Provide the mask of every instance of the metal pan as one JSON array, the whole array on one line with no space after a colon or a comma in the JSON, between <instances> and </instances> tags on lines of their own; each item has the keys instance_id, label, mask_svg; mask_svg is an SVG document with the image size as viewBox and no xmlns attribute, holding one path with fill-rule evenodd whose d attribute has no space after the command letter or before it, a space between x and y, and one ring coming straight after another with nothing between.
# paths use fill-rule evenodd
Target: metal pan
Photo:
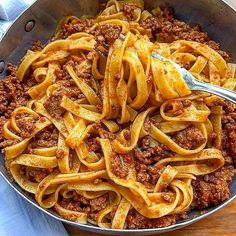
<instances>
[{"instance_id":1,"label":"metal pan","mask_svg":"<svg viewBox=\"0 0 236 236\"><path fill-rule=\"evenodd\" d=\"M0 65L9 62L17 64L30 46L34 41L39 40L46 42L52 35L56 27L57 23L63 16L70 15L95 15L98 11L98 5L96 0L38 0L17 19L2 39L0 43ZM231 52L233 60L236 63L236 49L235 45L236 31L236 27L232 27L236 24L236 9L228 5L224 1L218 0L164 0L146 0L146 7L151 9L161 4L167 3L174 8L177 18L191 24L197 23L201 25L203 30L208 32L213 39L221 43L223 49ZM130 230L124 230L104 229L89 225L83 225L63 219L54 212L50 210L43 209L37 204L33 198L28 195L16 184L11 180L4 166L4 158L0 157L0 173L12 188L28 201L35 206L47 214L61 221L75 226L81 229L103 234L122 235L127 235L131 234L140 235L150 235L175 230L195 222L209 215L222 208L230 202L236 197L236 178L231 185L231 189L232 195L227 201L215 207L209 208L203 211L195 210L191 211L188 219L167 227L154 229ZM0 78L3 78L5 74L4 68L0 74Z\"/></svg>"}]
</instances>

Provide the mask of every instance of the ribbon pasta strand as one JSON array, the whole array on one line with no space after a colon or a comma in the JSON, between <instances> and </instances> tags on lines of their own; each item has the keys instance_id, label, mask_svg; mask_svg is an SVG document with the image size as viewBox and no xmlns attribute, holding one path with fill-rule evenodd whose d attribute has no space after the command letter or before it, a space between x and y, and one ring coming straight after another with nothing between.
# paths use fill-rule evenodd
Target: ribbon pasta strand
<instances>
[{"instance_id":1,"label":"ribbon pasta strand","mask_svg":"<svg viewBox=\"0 0 236 236\"><path fill-rule=\"evenodd\" d=\"M25 191L35 195L36 202L43 208L52 208L63 218L82 224L94 224L104 228L125 229L131 212L137 212L150 220L170 215L188 212L193 201L194 184L191 182L202 176L213 173L226 164L222 152L222 130L223 103L217 96L191 91L176 67L170 62L161 61L151 56L153 51L176 62L182 66L187 66L189 71L197 79L233 90L236 88L235 64L227 64L220 54L206 45L194 41L178 40L171 43L154 42L151 29L146 29L142 22L163 14L160 8L153 9L153 14L144 9L143 0L110 0L96 17L86 19L70 16L63 18L59 24L53 39L37 51L28 50L19 65L16 73L17 79L28 86L28 78L35 82L27 91L29 100L25 106L17 107L8 118L2 128L5 163L16 183ZM195 144L190 147L176 138L179 134L184 142L192 138L192 132L196 132L196 140L191 140ZM68 36L67 27L73 31L80 30ZM127 15L126 9L131 9L131 16Z\"/></svg>"}]
</instances>

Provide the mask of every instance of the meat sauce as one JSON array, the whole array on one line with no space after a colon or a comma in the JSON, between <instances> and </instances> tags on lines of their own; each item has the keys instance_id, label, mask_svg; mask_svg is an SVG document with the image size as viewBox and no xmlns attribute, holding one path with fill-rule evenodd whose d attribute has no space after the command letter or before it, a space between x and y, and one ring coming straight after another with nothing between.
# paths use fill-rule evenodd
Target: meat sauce
<instances>
[{"instance_id":1,"label":"meat sauce","mask_svg":"<svg viewBox=\"0 0 236 236\"><path fill-rule=\"evenodd\" d=\"M219 204L230 197L229 185L235 173L234 165L236 161L236 114L231 106L228 104L223 104L224 114L222 120L223 131L222 144L222 149L226 162L225 166L213 173L203 176L199 176L193 182L194 198L192 206L200 209ZM153 166L160 160L171 156L174 154L169 148L162 144L157 143L155 146L151 146L149 137L146 136L141 139L131 155L122 155L112 154L111 167L113 173L120 178L124 178L128 177L129 165L134 164L137 174L137 181L149 187L154 185L157 181L164 169L164 166ZM206 32L202 32L199 26L191 27L185 23L175 19L171 8L164 8L162 15L150 17L145 20L141 21L140 25L146 29L150 29L154 37L163 42L172 42L179 39L191 40L204 43L220 53L227 62L230 58L229 54L221 50L219 44L212 40ZM0 136L1 148L13 144L14 140L3 141L2 130L3 125L10 116L12 111L17 107L26 105L29 100L27 90L36 83L32 78L27 78L22 82L16 78L16 68L12 65L8 65L6 78L0 81ZM106 24L96 29L91 32L91 28L94 24L93 20L85 19L80 19L75 22L69 22L61 26L61 34L63 39L74 33L81 32L88 32L94 35L98 44L109 46L119 37L121 31L121 27L110 24ZM56 92L43 104L51 116L58 118L64 114L64 110L59 105L63 95L67 95L73 100L83 98L83 95L75 84L71 79L65 68L62 65L55 74L63 89ZM98 211L104 209L109 203L108 194L92 199L88 199L74 192L72 199L60 199L59 204L69 210L86 212L92 219L96 220ZM186 218L187 214L165 216L157 219L149 219L141 215L136 210L131 209L127 215L126 224L126 228L130 229L141 228L151 228L164 227L176 223L177 220ZM171 136L174 141L183 148L191 150L201 145L205 140L200 130L195 127L190 126L184 130L177 132ZM58 130L52 125L50 125L36 135L25 151L27 153L31 153L34 148L46 147L45 148L56 146L58 139ZM29 168L28 171L29 178L34 182L39 182L52 172L52 169ZM33 131L35 121L26 123L21 119L19 123L23 130L22 137L26 137ZM127 19L133 20L135 7L128 4L123 6L122 10ZM90 151L96 152L100 152L100 146L96 138L91 137L89 145ZM92 76L91 71L89 70L80 75L86 83L90 83ZM104 131L103 136L112 140L115 138L114 134ZM33 46L32 50L39 50L43 47L40 42L36 42ZM191 105L191 100L189 104L178 104L182 107ZM150 129L150 124L145 124L146 130ZM93 57L93 55L88 55L88 58ZM21 169L25 174L25 168ZM96 183L101 182L97 178ZM66 90L66 94L61 92ZM72 60L68 57L68 61Z\"/></svg>"}]
</instances>

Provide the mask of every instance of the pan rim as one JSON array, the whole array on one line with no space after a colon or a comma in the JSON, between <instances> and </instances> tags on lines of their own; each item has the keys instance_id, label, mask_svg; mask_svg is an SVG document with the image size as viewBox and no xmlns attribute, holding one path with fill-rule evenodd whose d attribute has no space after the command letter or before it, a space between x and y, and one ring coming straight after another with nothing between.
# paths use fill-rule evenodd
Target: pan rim
<instances>
[{"instance_id":1,"label":"pan rim","mask_svg":"<svg viewBox=\"0 0 236 236\"><path fill-rule=\"evenodd\" d=\"M209 216L228 205L230 203L236 198L236 193L232 194L230 198L218 205L213 207L212 209L203 209L208 212L206 212L197 216L192 219L183 221L184 222L178 222L172 225L160 228L137 229L116 229L100 228L100 227L87 224L82 224L67 220L59 216L55 215L48 210L41 207L35 202L29 198L27 194L22 189L22 192L17 189L18 185L14 182L10 181L9 176L0 169L0 174L10 187L25 200L41 211L54 218L62 222L79 228L83 230L91 231L102 234L102 233L109 234L109 233L114 234L124 233L127 234L132 233L143 234L141 233L153 234L157 233L157 234L176 230L197 222L204 218ZM2 41L16 21L28 10L33 6L37 4L37 0L33 4L24 10L15 20L1 37L0 42ZM233 6L225 0L219 0L230 8L236 13L236 7ZM234 178L232 182L236 182L236 178Z\"/></svg>"},{"instance_id":2,"label":"pan rim","mask_svg":"<svg viewBox=\"0 0 236 236\"><path fill-rule=\"evenodd\" d=\"M161 233L175 230L179 229L196 222L214 213L220 209L224 207L234 200L236 198L236 194L232 195L231 196L231 197L222 203L216 206L208 212L202 214L193 218L194 219L183 221L185 222L180 222L169 226L160 228L138 229L116 229L100 228L100 227L87 224L75 223L77 222L70 221L63 218L55 215L48 211L48 210L41 207L35 202L30 199L25 192L21 192L14 186L14 182L11 182L5 174L0 169L0 174L3 178L14 190L16 192L27 201L40 210L50 216L65 223L75 226L77 226L82 229L86 230L92 230L98 233L104 233L104 231L107 233L142 233ZM97 232L100 231L102 232Z\"/></svg>"}]
</instances>

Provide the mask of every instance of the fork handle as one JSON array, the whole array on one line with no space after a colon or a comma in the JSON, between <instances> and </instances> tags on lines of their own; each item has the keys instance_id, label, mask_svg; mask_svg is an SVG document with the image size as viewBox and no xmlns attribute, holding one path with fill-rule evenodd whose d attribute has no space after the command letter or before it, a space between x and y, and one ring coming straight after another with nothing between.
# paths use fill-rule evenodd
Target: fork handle
<instances>
[{"instance_id":1,"label":"fork handle","mask_svg":"<svg viewBox=\"0 0 236 236\"><path fill-rule=\"evenodd\" d=\"M165 58L159 54L155 52L152 52L152 56L157 59L161 61L168 61L172 63L181 74L183 77L185 81L191 90L207 92L221 97L230 101L235 104L236 104L236 93L232 91L212 84L197 80L191 73L184 68L180 66L180 65L169 59Z\"/></svg>"},{"instance_id":2,"label":"fork handle","mask_svg":"<svg viewBox=\"0 0 236 236\"><path fill-rule=\"evenodd\" d=\"M191 86L191 90L203 91L209 93L219 96L232 102L236 104L236 92L234 92L230 90L214 85L200 81L195 80L193 85Z\"/></svg>"}]
</instances>

